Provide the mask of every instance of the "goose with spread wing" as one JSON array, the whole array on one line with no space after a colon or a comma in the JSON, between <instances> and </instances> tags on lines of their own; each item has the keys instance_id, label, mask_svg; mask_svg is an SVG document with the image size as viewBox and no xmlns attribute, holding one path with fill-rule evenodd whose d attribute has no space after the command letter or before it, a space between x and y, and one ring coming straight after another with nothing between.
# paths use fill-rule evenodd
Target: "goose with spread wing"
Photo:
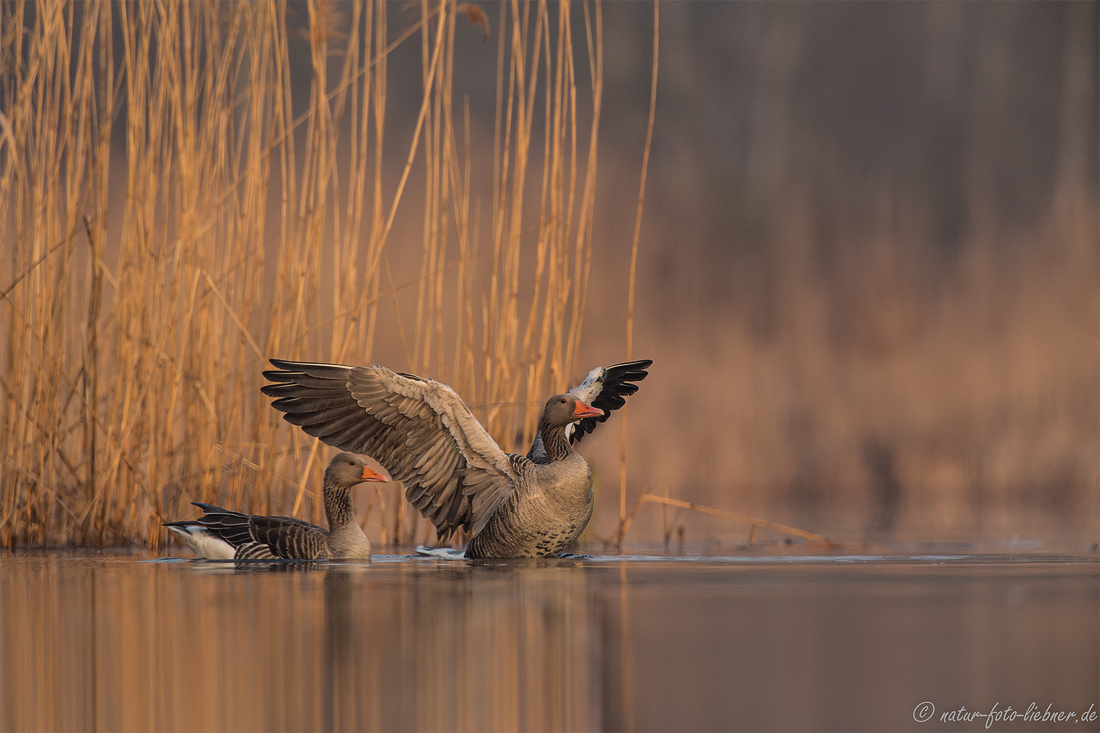
<instances>
[{"instance_id":1,"label":"goose with spread wing","mask_svg":"<svg viewBox=\"0 0 1100 733\"><path fill-rule=\"evenodd\" d=\"M462 556L472 558L540 557L560 555L585 529L593 511L592 476L587 462L573 449L573 444L625 403L625 397L635 392L652 362L644 360L593 370L585 381L569 393L551 396L541 413L538 435L528 457L504 452L450 387L434 380L397 372L378 365L352 366L271 359L274 369L263 373L272 383L261 388L288 421L333 447L373 457L404 487L407 500L434 525L442 542L461 527L471 537Z\"/></svg>"},{"instance_id":2,"label":"goose with spread wing","mask_svg":"<svg viewBox=\"0 0 1100 733\"><path fill-rule=\"evenodd\" d=\"M329 530L304 521L287 517L249 515L198 502L193 503L205 512L199 519L170 522L163 524L170 530L201 559L268 560L292 559L296 560L371 559L371 545L355 518L350 495L351 488L363 482L386 482L386 478L366 465L361 458L350 453L341 453L332 459L324 474L323 499Z\"/></svg>"}]
</instances>

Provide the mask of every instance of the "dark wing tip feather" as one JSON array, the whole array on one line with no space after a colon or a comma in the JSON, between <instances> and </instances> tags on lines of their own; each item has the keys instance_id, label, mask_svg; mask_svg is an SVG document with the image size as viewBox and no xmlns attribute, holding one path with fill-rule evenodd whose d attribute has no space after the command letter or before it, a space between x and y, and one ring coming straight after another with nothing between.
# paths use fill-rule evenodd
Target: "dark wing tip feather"
<instances>
[{"instance_id":1,"label":"dark wing tip feather","mask_svg":"<svg viewBox=\"0 0 1100 733\"><path fill-rule=\"evenodd\" d=\"M274 400L271 404L273 408L282 412L288 412L293 408L294 404L293 400L298 399L291 397L282 397ZM277 395L270 392L264 391L267 396L275 397Z\"/></svg>"},{"instance_id":2,"label":"dark wing tip feather","mask_svg":"<svg viewBox=\"0 0 1100 733\"><path fill-rule=\"evenodd\" d=\"M639 389L639 385L634 383L644 380L648 375L648 368L654 363L650 358L617 364L604 368L601 391L592 401L592 405L603 410L603 415L592 418L585 418L578 422L570 437L574 444L580 442L584 435L593 432L599 424L608 421L610 413L623 407L626 403L626 398L636 393Z\"/></svg>"},{"instance_id":3,"label":"dark wing tip feather","mask_svg":"<svg viewBox=\"0 0 1100 733\"><path fill-rule=\"evenodd\" d=\"M337 379L344 378L354 368L346 365L308 362L301 362L271 358L270 363L278 369L262 371L264 377L271 381L278 382L294 382L302 378L325 379Z\"/></svg>"},{"instance_id":4,"label":"dark wing tip feather","mask_svg":"<svg viewBox=\"0 0 1100 733\"><path fill-rule=\"evenodd\" d=\"M650 359L645 359L621 363L605 367L605 375L608 374L615 376L627 374L634 374L642 376L629 377L633 379L644 379L648 369L654 361Z\"/></svg>"},{"instance_id":5,"label":"dark wing tip feather","mask_svg":"<svg viewBox=\"0 0 1100 733\"><path fill-rule=\"evenodd\" d=\"M261 394L274 399L270 406L283 413L284 421L301 428L305 433L343 450L362 451L364 442L353 429L344 425L332 426L333 421L346 416L348 409L358 413L360 408L349 390L348 379L355 368L345 365L294 361L272 358L270 362L278 370L265 370L261 374L272 383L260 387Z\"/></svg>"},{"instance_id":6,"label":"dark wing tip feather","mask_svg":"<svg viewBox=\"0 0 1100 733\"><path fill-rule=\"evenodd\" d=\"M204 512L204 516L196 521L201 524L205 524L205 520L215 517L219 517L223 519L230 519L235 520L248 519L249 515L200 502L192 502L193 505L199 507Z\"/></svg>"}]
</instances>

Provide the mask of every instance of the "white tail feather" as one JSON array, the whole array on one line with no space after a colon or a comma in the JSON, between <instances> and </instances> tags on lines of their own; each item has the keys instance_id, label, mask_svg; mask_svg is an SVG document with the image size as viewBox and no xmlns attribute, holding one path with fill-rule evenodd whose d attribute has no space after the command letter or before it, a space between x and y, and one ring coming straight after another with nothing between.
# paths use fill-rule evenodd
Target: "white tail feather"
<instances>
[{"instance_id":1,"label":"white tail feather","mask_svg":"<svg viewBox=\"0 0 1100 733\"><path fill-rule=\"evenodd\" d=\"M167 527L187 546L194 552L197 558L222 560L235 559L236 549L229 543L213 534L200 525L187 525L183 527L175 526Z\"/></svg>"}]
</instances>

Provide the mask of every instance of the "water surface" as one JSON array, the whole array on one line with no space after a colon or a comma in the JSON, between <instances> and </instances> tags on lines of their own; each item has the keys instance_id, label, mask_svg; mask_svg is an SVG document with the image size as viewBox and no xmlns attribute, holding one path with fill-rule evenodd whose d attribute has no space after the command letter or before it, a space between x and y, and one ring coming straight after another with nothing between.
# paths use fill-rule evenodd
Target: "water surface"
<instances>
[{"instance_id":1,"label":"water surface","mask_svg":"<svg viewBox=\"0 0 1100 733\"><path fill-rule=\"evenodd\" d=\"M1093 552L1078 557L946 556L745 557L688 559L621 557L472 564L399 556L379 557L372 564L260 565L161 560L130 554L0 553L0 729L7 730L884 730L986 730L986 720L940 720L946 712L1030 707L1083 714L1100 699L1100 566ZM990 730L1098 730L1100 722L1051 723L995 720ZM913 714L922 701L936 706L929 722L917 722Z\"/></svg>"}]
</instances>

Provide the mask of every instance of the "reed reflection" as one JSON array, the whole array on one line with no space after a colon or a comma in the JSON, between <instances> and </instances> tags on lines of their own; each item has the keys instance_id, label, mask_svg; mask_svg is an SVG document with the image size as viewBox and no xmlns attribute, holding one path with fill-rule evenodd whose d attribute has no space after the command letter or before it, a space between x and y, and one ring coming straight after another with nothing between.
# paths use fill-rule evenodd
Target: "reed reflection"
<instances>
[{"instance_id":1,"label":"reed reflection","mask_svg":"<svg viewBox=\"0 0 1100 733\"><path fill-rule=\"evenodd\" d=\"M19 573L3 573L0 613L0 726L4 729L132 730L289 729L444 730L591 729L600 727L600 644L588 574L567 560L474 565L423 562L375 564L116 562L47 558L24 563Z\"/></svg>"},{"instance_id":2,"label":"reed reflection","mask_svg":"<svg viewBox=\"0 0 1100 733\"><path fill-rule=\"evenodd\" d=\"M1095 557L1075 563L853 566L824 562L805 565L554 560L464 563L390 557L367 564L140 562L123 556L3 555L0 559L0 730L569 730L898 728L912 711L914 690L924 699L982 701L992 690L1014 704L1034 698L1082 711L1095 701L1099 618Z\"/></svg>"}]
</instances>

